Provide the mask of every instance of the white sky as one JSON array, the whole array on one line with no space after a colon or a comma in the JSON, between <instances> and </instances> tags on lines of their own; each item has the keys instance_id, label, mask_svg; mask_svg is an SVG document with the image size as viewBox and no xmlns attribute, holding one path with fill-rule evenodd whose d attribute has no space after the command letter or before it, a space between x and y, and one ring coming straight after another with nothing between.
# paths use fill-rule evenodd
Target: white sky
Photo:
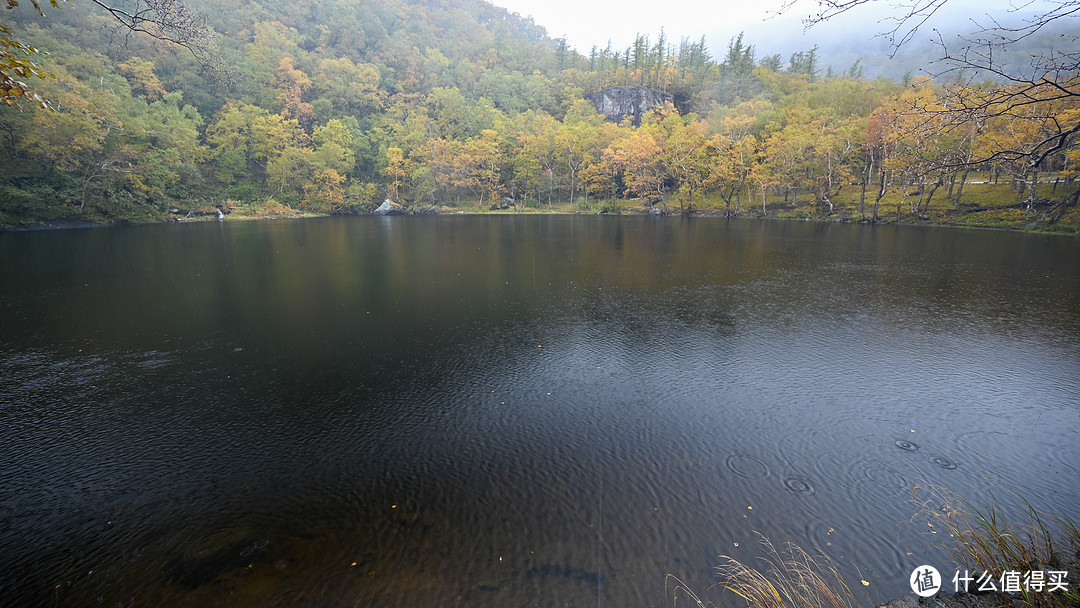
<instances>
[{"instance_id":1,"label":"white sky","mask_svg":"<svg viewBox=\"0 0 1080 608\"><path fill-rule=\"evenodd\" d=\"M537 24L545 27L552 38L566 37L571 46L587 56L593 44L602 49L610 38L614 50L622 51L631 44L638 33L648 36L651 42L655 42L662 26L669 42L677 45L683 37L696 41L704 35L715 54L725 49L729 39L743 30L758 30L770 16L775 17L782 4L781 0L668 0L659 2L639 0L489 0L494 4L525 16L531 15ZM796 21L803 13L791 11L785 14L785 21Z\"/></svg>"},{"instance_id":2,"label":"white sky","mask_svg":"<svg viewBox=\"0 0 1080 608\"><path fill-rule=\"evenodd\" d=\"M602 49L611 39L613 50L622 51L632 44L637 33L645 34L654 44L662 26L669 44L677 45L683 37L695 41L704 36L714 58L722 58L730 39L744 31L746 43L755 45L758 57L807 49L820 42L823 47L839 39L884 50L884 43L874 35L891 29L887 16L897 14L897 6L907 5L918 0L884 0L867 4L804 32L802 19L819 10L817 0L795 0L794 6L779 14L785 0L487 0L512 12L530 16L554 38L565 36L573 48L587 56L593 44ZM1004 16L1014 12L1047 7L1061 0L949 0L931 21L920 28L920 36L929 39L934 25L950 22L970 32L971 18L980 18L985 24L987 15Z\"/></svg>"}]
</instances>

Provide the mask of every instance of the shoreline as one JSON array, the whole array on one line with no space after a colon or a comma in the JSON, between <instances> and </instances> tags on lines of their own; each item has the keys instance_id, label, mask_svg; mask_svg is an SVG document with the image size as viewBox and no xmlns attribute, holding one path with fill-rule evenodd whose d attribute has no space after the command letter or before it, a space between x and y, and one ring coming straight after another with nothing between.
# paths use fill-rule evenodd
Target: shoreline
<instances>
[{"instance_id":1,"label":"shoreline","mask_svg":"<svg viewBox=\"0 0 1080 608\"><path fill-rule=\"evenodd\" d=\"M689 218L766 221L796 221L820 223L883 226L918 226L944 228L986 230L1074 237L1080 236L1080 227L1065 223L1054 223L1028 222L1022 225L995 225L975 223L965 224L929 219L920 219L916 221L909 219L885 218L876 221L842 216L836 217L795 216L778 212L763 215L759 212L730 215L718 210L692 210L686 213L674 212L655 213L635 210L613 212L602 210L598 212L566 209L528 209L522 210L455 209L434 213L414 213L410 210L401 215L461 215L510 216L554 215L582 215L672 218ZM0 232L33 232L78 229L90 229L114 226L223 221L227 222L290 219L302 219L378 215L373 213L322 213L298 212L293 214L253 215L230 213L220 220L212 215L179 218L171 217L162 220L141 222L120 221L111 223L79 219L49 220L34 223L0 226Z\"/></svg>"},{"instance_id":2,"label":"shoreline","mask_svg":"<svg viewBox=\"0 0 1080 608\"><path fill-rule=\"evenodd\" d=\"M875 608L1021 608L1031 606L1021 600L999 592L982 594L964 593L957 593L920 598L914 595L905 595L874 607Z\"/></svg>"}]
</instances>

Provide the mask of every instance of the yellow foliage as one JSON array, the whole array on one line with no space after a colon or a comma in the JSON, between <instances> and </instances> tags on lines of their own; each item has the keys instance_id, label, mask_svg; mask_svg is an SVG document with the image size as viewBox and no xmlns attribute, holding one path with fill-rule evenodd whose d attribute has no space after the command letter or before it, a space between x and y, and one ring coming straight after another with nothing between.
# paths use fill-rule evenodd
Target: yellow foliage
<instances>
[{"instance_id":1,"label":"yellow foliage","mask_svg":"<svg viewBox=\"0 0 1080 608\"><path fill-rule=\"evenodd\" d=\"M157 100L167 93L162 84L154 72L154 63L137 57L133 57L126 62L117 65L135 90L141 90L149 101Z\"/></svg>"}]
</instances>

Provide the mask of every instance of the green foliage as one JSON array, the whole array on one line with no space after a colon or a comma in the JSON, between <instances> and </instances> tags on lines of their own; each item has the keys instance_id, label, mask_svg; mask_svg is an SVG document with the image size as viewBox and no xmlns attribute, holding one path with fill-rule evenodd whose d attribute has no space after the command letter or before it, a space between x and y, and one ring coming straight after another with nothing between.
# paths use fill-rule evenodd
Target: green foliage
<instances>
[{"instance_id":1,"label":"green foliage","mask_svg":"<svg viewBox=\"0 0 1080 608\"><path fill-rule=\"evenodd\" d=\"M16 108L22 101L30 101L45 109L49 108L48 102L33 90L33 86L26 81L36 79L45 80L49 75L34 60L46 54L45 52L12 38L12 30L0 23L0 103Z\"/></svg>"},{"instance_id":2,"label":"green foliage","mask_svg":"<svg viewBox=\"0 0 1080 608\"><path fill-rule=\"evenodd\" d=\"M954 91L916 81L909 89L888 80L865 81L857 63L838 78L823 72L817 47L788 57L765 55L740 33L716 59L703 39L672 44L662 29L657 37L639 35L628 49L593 48L586 58L527 19L482 2L419 3L395 0L317 3L269 0L259 3L196 0L186 4L205 15L213 32L221 32L221 54L242 78L219 86L197 59L131 36L126 46L111 45L101 26L111 19L87 3L73 3L47 22L28 10L21 15L19 42L4 25L0 45L4 103L24 108L0 107L0 131L7 154L0 156L0 184L7 196L0 211L6 218L89 217L119 221L153 220L173 208L188 211L229 206L285 212L355 213L367 211L387 197L409 203L487 206L505 197L553 208L619 209L618 199L642 197L644 203L738 215L753 206L763 212L905 221L925 216L956 223L985 222L1011 226L1034 223L1033 211L957 214L958 193L945 195L962 177L956 168L982 151L1022 148L1047 131L1033 119L1004 125L988 119L977 134L960 129L920 131L909 109L942 105ZM611 123L596 112L588 97L607 86L644 86L673 93L678 105L658 108L638 126ZM1079 154L1073 138L1038 171L1073 171ZM1080 114L1073 98L1043 112L1067 122ZM1022 163L994 161L994 171L1027 180ZM860 191L881 192L870 205L851 202ZM55 109L46 113L25 106L46 101ZM1053 217L1071 222L1067 207ZM1077 188L1069 181L1057 198ZM972 185L963 196L983 193Z\"/></svg>"},{"instance_id":3,"label":"green foliage","mask_svg":"<svg viewBox=\"0 0 1080 608\"><path fill-rule=\"evenodd\" d=\"M24 188L0 183L0 226L16 225L44 220L66 219L75 216L71 207L55 204L59 197L55 189L46 184L27 184Z\"/></svg>"}]
</instances>

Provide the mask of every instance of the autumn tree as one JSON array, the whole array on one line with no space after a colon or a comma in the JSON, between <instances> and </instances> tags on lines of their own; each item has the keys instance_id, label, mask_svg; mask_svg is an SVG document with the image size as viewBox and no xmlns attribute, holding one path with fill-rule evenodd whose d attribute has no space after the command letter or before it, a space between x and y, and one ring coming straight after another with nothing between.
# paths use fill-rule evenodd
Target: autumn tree
<instances>
[{"instance_id":1,"label":"autumn tree","mask_svg":"<svg viewBox=\"0 0 1080 608\"><path fill-rule=\"evenodd\" d=\"M180 0L137 0L125 6L108 4L102 0L89 0L114 19L117 29L130 35L147 37L186 49L203 66L226 83L233 78L223 63L216 46L217 34L207 26L206 16L192 11ZM42 50L15 38L11 28L0 22L0 102L14 107L24 100L29 100L45 109L49 104L36 91L32 81L47 76L35 59L45 54ZM38 15L44 16L41 0L29 0ZM6 9L11 10L19 5L18 0L6 0ZM48 0L51 7L60 8L59 0Z\"/></svg>"},{"instance_id":2,"label":"autumn tree","mask_svg":"<svg viewBox=\"0 0 1080 608\"><path fill-rule=\"evenodd\" d=\"M508 135L515 140L510 161L512 166L509 184L515 201L518 197L526 199L532 194L538 203L543 199L545 168L545 159L549 167L553 164L553 160L555 142L553 134L555 120L545 113L529 110L512 119L512 130Z\"/></svg>"},{"instance_id":3,"label":"autumn tree","mask_svg":"<svg viewBox=\"0 0 1080 608\"><path fill-rule=\"evenodd\" d=\"M877 185L872 215L869 219L874 222L878 222L880 203L886 192L889 159L893 150L896 114L884 106L876 109L866 121L866 132L863 145L863 160L861 176L861 189L859 203L859 217L866 220L866 194L871 183L876 179Z\"/></svg>"},{"instance_id":4,"label":"autumn tree","mask_svg":"<svg viewBox=\"0 0 1080 608\"><path fill-rule=\"evenodd\" d=\"M1024 202L1030 212L1038 200L1036 188L1038 183L1040 170L1046 161L1035 162L1036 154L1035 149L1059 128L1062 117L1068 120L1070 106L1075 107L1080 98L1075 100L1063 99L1051 101L1042 101L988 116L986 122L982 123L975 140L976 153L987 160L986 164L994 170L1008 174L1018 185L1018 202Z\"/></svg>"},{"instance_id":5,"label":"autumn tree","mask_svg":"<svg viewBox=\"0 0 1080 608\"><path fill-rule=\"evenodd\" d=\"M1009 11L1016 14L987 14L972 19L972 31L950 39L935 31L935 37L941 56L935 76L945 87L944 102L934 107L915 104L902 110L928 123L934 123L939 132L968 131L999 121L1021 125L1029 132L1023 137L1001 140L1002 145L985 147L967 160L953 159L968 166L986 163L1026 164L1028 174L1033 175L1049 159L1075 145L1080 123L1075 115L1060 112L1060 108L1074 103L1080 96L1080 46L1075 21L1080 5L1080 0L1064 0L1059 2L1025 4ZM889 24L881 34L896 50L909 42L949 0L905 0L892 5L892 14L882 21ZM1063 26L1060 43L1041 53L1031 54L1029 63L1014 66L1002 62L1010 50L1026 39L1057 26ZM811 26L864 5L878 4L882 0L818 0L819 11L805 21ZM1004 85L989 87L972 86L975 80L989 78ZM1061 201L1063 205L1075 204L1077 196L1072 192Z\"/></svg>"},{"instance_id":6,"label":"autumn tree","mask_svg":"<svg viewBox=\"0 0 1080 608\"><path fill-rule=\"evenodd\" d=\"M273 114L262 108L237 101L227 103L218 113L206 130L206 139L209 146L209 158L214 161L214 170L219 184L233 196L243 199L253 199L262 186L261 181L269 177L276 169L278 190L283 191L289 185L284 182L290 177L281 171L284 166L279 159L288 149L306 147L308 137L295 119L287 119L279 114Z\"/></svg>"},{"instance_id":7,"label":"autumn tree","mask_svg":"<svg viewBox=\"0 0 1080 608\"><path fill-rule=\"evenodd\" d=\"M80 212L88 209L88 204L107 203L108 194L120 190L134 172L135 151L121 135L126 133L126 117L120 107L120 96L106 88L94 89L78 81L67 70L59 66L53 69L55 77L46 82L43 92L52 100L55 111L34 113L31 126L17 143L17 150L37 160L49 168L70 175L72 186L66 193L76 203Z\"/></svg>"},{"instance_id":8,"label":"autumn tree","mask_svg":"<svg viewBox=\"0 0 1080 608\"><path fill-rule=\"evenodd\" d=\"M584 100L578 100L569 110L560 128L556 130L555 145L568 173L570 184L569 201L576 201L579 172L586 163L597 161L604 143L598 137L602 135L601 125L604 121L603 117L595 112L591 104Z\"/></svg>"},{"instance_id":9,"label":"autumn tree","mask_svg":"<svg viewBox=\"0 0 1080 608\"><path fill-rule=\"evenodd\" d=\"M303 203L305 207L314 211L325 212L337 212L346 204L346 178L333 169L329 168L315 170L313 177L304 186L304 195Z\"/></svg>"},{"instance_id":10,"label":"autumn tree","mask_svg":"<svg viewBox=\"0 0 1080 608\"><path fill-rule=\"evenodd\" d=\"M45 80L49 75L38 63L40 57L47 53L30 45L13 38L13 31L0 22L0 102L8 106L17 106L25 99L45 109L49 107L48 103L36 89L37 85L34 80Z\"/></svg>"},{"instance_id":11,"label":"autumn tree","mask_svg":"<svg viewBox=\"0 0 1080 608\"><path fill-rule=\"evenodd\" d=\"M615 141L603 152L605 160L614 170L620 172L625 189L622 196L645 196L655 194L666 210L666 182L667 174L661 157L664 147L664 133L654 120L645 120L641 125Z\"/></svg>"},{"instance_id":12,"label":"autumn tree","mask_svg":"<svg viewBox=\"0 0 1080 608\"><path fill-rule=\"evenodd\" d=\"M135 148L137 172L129 177L139 192L163 211L165 204L188 207L194 203L206 201L205 180L202 166L209 150L200 141L203 119L194 107L184 103L181 92L164 93L163 98L148 105L142 115L129 120L129 126L139 137L129 143Z\"/></svg>"},{"instance_id":13,"label":"autumn tree","mask_svg":"<svg viewBox=\"0 0 1080 608\"><path fill-rule=\"evenodd\" d=\"M806 187L809 161L808 152L813 146L814 133L801 121L789 119L786 124L771 123L762 143L762 150L764 157L764 169L760 174L767 177L769 183L782 189L786 200L791 195L791 205L796 206L800 191Z\"/></svg>"},{"instance_id":14,"label":"autumn tree","mask_svg":"<svg viewBox=\"0 0 1080 608\"><path fill-rule=\"evenodd\" d=\"M709 168L708 185L718 193L725 204L725 215L729 217L738 215L740 202L739 195L757 165L758 142L753 135L731 132L717 134L710 138L708 145L711 150ZM733 200L735 204L734 210L732 206Z\"/></svg>"},{"instance_id":15,"label":"autumn tree","mask_svg":"<svg viewBox=\"0 0 1080 608\"><path fill-rule=\"evenodd\" d=\"M409 175L409 167L408 160L402 149L398 147L391 147L387 150L386 157L386 164L383 172L389 180L387 190L389 198L396 200L400 198L401 190L407 175Z\"/></svg>"},{"instance_id":16,"label":"autumn tree","mask_svg":"<svg viewBox=\"0 0 1080 608\"><path fill-rule=\"evenodd\" d=\"M127 78L133 89L142 93L148 101L156 101L167 93L158 77L154 71L154 62L137 57L133 57L117 65L123 75Z\"/></svg>"},{"instance_id":17,"label":"autumn tree","mask_svg":"<svg viewBox=\"0 0 1080 608\"><path fill-rule=\"evenodd\" d=\"M411 156L418 166L424 166L426 174L416 176L428 184L421 196L433 203L443 200L447 201L452 200L454 192L451 182L454 156L459 143L455 140L439 137L431 137L423 144L412 151Z\"/></svg>"},{"instance_id":18,"label":"autumn tree","mask_svg":"<svg viewBox=\"0 0 1080 608\"><path fill-rule=\"evenodd\" d=\"M477 196L479 207L484 205L485 195L492 202L499 197L501 189L501 152L498 132L493 129L484 129L477 137L471 138L465 142L465 147L473 161L473 176L470 186Z\"/></svg>"},{"instance_id":19,"label":"autumn tree","mask_svg":"<svg viewBox=\"0 0 1080 608\"><path fill-rule=\"evenodd\" d=\"M844 186L853 181L852 161L862 144L862 120L855 118L825 117L810 123L816 137L810 153L810 164L809 183L819 203L828 207L827 215L832 215L835 211L835 202Z\"/></svg>"},{"instance_id":20,"label":"autumn tree","mask_svg":"<svg viewBox=\"0 0 1080 608\"><path fill-rule=\"evenodd\" d=\"M308 75L295 67L292 59L288 57L282 57L277 70L276 83L278 91L278 100L282 107L281 113L284 117L297 120L306 129L310 129L314 123L315 117L314 106L305 99L312 86L312 82Z\"/></svg>"},{"instance_id":21,"label":"autumn tree","mask_svg":"<svg viewBox=\"0 0 1080 608\"><path fill-rule=\"evenodd\" d=\"M712 148L706 143L706 124L693 115L684 117L673 111L661 120L660 126L664 134L660 160L677 193L681 213L686 214L692 212L694 199L706 186L712 173L711 162Z\"/></svg>"},{"instance_id":22,"label":"autumn tree","mask_svg":"<svg viewBox=\"0 0 1080 608\"><path fill-rule=\"evenodd\" d=\"M386 94L380 87L381 77L376 67L368 64L355 64L347 57L325 58L318 65L313 86L318 105L320 103L330 108L323 112L315 111L323 120L351 115L368 115L380 109L385 102Z\"/></svg>"}]
</instances>

